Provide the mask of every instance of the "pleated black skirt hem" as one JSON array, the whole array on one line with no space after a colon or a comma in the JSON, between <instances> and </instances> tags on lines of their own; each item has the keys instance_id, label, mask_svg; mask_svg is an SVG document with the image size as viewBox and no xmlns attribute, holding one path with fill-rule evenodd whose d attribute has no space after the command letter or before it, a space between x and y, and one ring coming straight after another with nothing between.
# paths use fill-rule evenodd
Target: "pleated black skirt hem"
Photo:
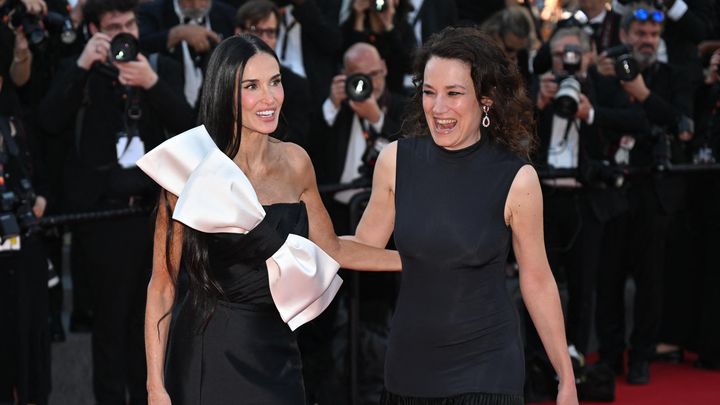
<instances>
[{"instance_id":1,"label":"pleated black skirt hem","mask_svg":"<svg viewBox=\"0 0 720 405\"><path fill-rule=\"evenodd\" d=\"M487 393L466 393L447 397L429 398L403 396L392 393L385 390L381 396L380 405L524 405L524 399L522 395Z\"/></svg>"}]
</instances>

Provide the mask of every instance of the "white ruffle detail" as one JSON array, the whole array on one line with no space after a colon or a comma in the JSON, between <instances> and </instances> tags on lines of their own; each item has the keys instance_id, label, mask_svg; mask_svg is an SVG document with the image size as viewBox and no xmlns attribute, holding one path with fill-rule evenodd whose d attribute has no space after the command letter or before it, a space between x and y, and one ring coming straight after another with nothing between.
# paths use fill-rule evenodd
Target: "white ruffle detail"
<instances>
[{"instance_id":1,"label":"white ruffle detail","mask_svg":"<svg viewBox=\"0 0 720 405\"><path fill-rule=\"evenodd\" d=\"M218 149L204 126L201 125L173 137L164 142L146 154L136 162L137 166L162 187L174 195L179 196L192 171L196 168L209 152Z\"/></svg>"},{"instance_id":2,"label":"white ruffle detail","mask_svg":"<svg viewBox=\"0 0 720 405\"><path fill-rule=\"evenodd\" d=\"M246 233L255 228L264 218L266 214L249 180L239 167L217 147L204 126L199 126L167 140L140 159L137 164L143 171L165 189L179 197L172 217L190 227L204 233ZM336 294L343 280L337 275L339 264L312 241L298 235L290 234L283 245L267 261L270 292L279 314L292 330L313 319L325 310Z\"/></svg>"}]
</instances>

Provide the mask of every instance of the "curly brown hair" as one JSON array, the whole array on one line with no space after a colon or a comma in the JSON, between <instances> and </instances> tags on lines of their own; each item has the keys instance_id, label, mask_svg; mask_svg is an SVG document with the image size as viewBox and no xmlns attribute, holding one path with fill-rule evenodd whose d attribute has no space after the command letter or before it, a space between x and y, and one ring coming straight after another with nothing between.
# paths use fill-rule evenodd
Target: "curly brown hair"
<instances>
[{"instance_id":1,"label":"curly brown hair","mask_svg":"<svg viewBox=\"0 0 720 405\"><path fill-rule=\"evenodd\" d=\"M533 106L528 96L522 79L515 63L508 59L493 38L474 27L448 27L433 35L418 51L414 63L414 82L417 88L410 102L402 133L408 136L422 136L430 134L422 105L422 83L426 63L433 57L459 60L469 65L478 103L483 96L493 100L493 106L488 113L491 123L490 128L482 128L482 133L522 158L528 159L536 144L534 129Z\"/></svg>"}]
</instances>

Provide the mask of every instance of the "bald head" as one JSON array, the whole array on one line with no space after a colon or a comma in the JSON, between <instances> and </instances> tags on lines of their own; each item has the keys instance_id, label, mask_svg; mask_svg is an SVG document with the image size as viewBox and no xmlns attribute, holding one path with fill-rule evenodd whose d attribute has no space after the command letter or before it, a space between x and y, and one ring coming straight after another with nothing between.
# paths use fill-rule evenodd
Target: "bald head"
<instances>
[{"instance_id":1,"label":"bald head","mask_svg":"<svg viewBox=\"0 0 720 405\"><path fill-rule=\"evenodd\" d=\"M381 58L378 51L373 45L366 43L357 43L353 45L345 52L343 62L346 69L349 65L373 62L380 62Z\"/></svg>"}]
</instances>

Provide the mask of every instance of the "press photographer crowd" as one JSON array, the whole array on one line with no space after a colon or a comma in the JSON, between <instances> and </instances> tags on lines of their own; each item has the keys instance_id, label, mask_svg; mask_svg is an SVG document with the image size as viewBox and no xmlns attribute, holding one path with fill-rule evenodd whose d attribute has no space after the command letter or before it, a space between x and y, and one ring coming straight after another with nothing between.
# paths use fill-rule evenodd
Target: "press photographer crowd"
<instances>
[{"instance_id":1,"label":"press photographer crowd","mask_svg":"<svg viewBox=\"0 0 720 405\"><path fill-rule=\"evenodd\" d=\"M698 369L720 370L720 99L720 1L693 0L123 0L0 0L0 373L0 404L48 404L52 388L51 347L64 344L68 333L91 334L92 380L78 383L92 385L95 404L148 404L143 330L147 289L152 267L154 209L160 188L135 165L139 158L165 140L196 126L206 67L215 47L224 39L243 33L256 35L278 54L285 97L279 125L273 137L302 146L310 155L324 202L338 235L351 234L368 199L375 161L386 144L405 136L407 104L422 93L422 85L411 78L416 48L447 26L476 26L493 38L517 66L534 107L537 148L528 158L540 175L543 193L545 245L553 274L561 291L567 338L581 400L613 401L617 376L634 385L653 384L650 362L683 362L689 355ZM308 404L377 404L383 389L384 353L401 275L364 273L350 278L326 312L297 331ZM520 302L526 361L525 401L555 400L557 380L530 318ZM508 288L517 288L518 267L511 252L507 265ZM626 322L626 281L633 280L632 322Z\"/></svg>"}]
</instances>

